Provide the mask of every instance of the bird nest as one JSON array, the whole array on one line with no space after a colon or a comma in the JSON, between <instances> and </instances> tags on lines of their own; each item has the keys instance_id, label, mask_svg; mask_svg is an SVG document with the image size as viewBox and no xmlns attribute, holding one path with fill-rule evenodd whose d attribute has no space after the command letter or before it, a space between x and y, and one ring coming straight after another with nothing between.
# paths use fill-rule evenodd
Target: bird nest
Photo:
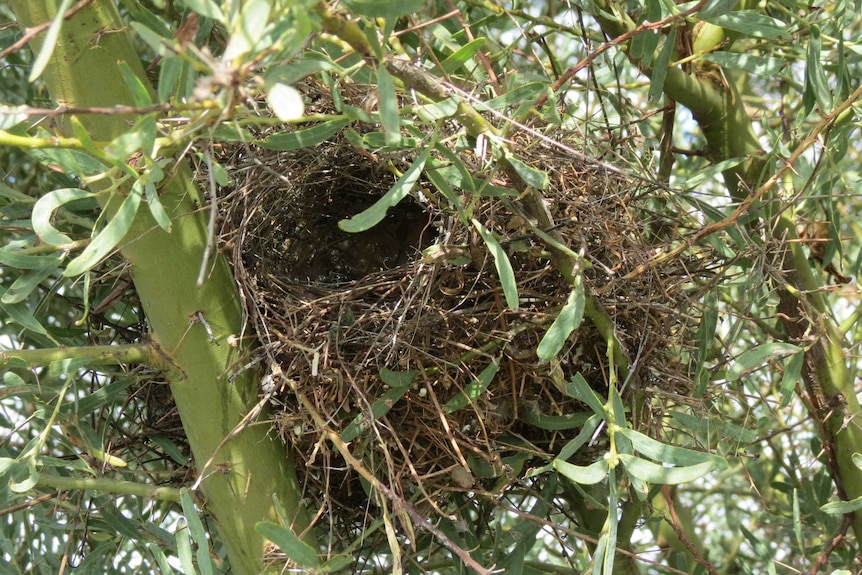
<instances>
[{"instance_id":1,"label":"bird nest","mask_svg":"<svg viewBox=\"0 0 862 575\"><path fill-rule=\"evenodd\" d=\"M575 159L547 141L522 133L515 138L520 161L550 176L543 203L554 225L544 231L581 254L590 316L569 336L554 361L540 362L535 350L573 289L554 265L546 243L529 224L510 176L501 171L490 176L477 167L475 177L486 178L498 193L480 196L463 193L461 211L424 180L375 227L356 235L340 230L337 223L366 209L389 190L414 159L407 153L361 150L342 132L311 148L280 152L242 145L225 151L220 160L234 176L233 188L223 205L227 245L249 306L250 322L262 343L273 375L264 386L274 406L275 425L303 462L297 466L309 497L319 503L318 519L351 542L375 501L357 471L322 436L321 422L339 435L357 461L399 495L427 513L447 513L457 492L501 492L523 480L530 468L546 464L579 431L590 410L566 391L565 383L578 374L602 396L606 393L610 371L620 371L625 396L639 425L646 426L663 396L690 393L688 346L698 319L697 302L713 259L708 251L672 259L658 268L624 277L654 256L657 247L678 240L689 220L681 196L598 163ZM473 219L492 232L510 261L518 293L517 307L508 305L492 252L463 214L468 204ZM473 149L451 148L469 166L479 165ZM591 453L582 449L573 460L588 463ZM572 140L573 134L557 134L556 140ZM620 347L609 354L609 337Z\"/></svg>"}]
</instances>

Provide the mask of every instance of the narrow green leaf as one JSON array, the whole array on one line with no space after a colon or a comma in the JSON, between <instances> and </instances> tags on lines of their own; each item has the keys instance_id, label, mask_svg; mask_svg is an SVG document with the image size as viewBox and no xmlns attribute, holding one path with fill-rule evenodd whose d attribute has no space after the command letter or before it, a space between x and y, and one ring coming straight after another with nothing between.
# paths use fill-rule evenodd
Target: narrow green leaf
<instances>
[{"instance_id":1,"label":"narrow green leaf","mask_svg":"<svg viewBox=\"0 0 862 575\"><path fill-rule=\"evenodd\" d=\"M32 269L28 270L18 277L7 290L0 300L5 304L14 304L25 300L39 284L53 273L59 267L62 257L60 258L43 258L46 265L40 268Z\"/></svg>"},{"instance_id":2,"label":"narrow green leaf","mask_svg":"<svg viewBox=\"0 0 862 575\"><path fill-rule=\"evenodd\" d=\"M177 554L184 574L197 574L194 564L190 538L186 522L184 518L179 519L175 535L176 539Z\"/></svg>"},{"instance_id":3,"label":"narrow green leaf","mask_svg":"<svg viewBox=\"0 0 862 575\"><path fill-rule=\"evenodd\" d=\"M821 511L830 515L842 515L859 511L862 507L862 496L861 496L848 501L840 501L828 503L820 507Z\"/></svg>"},{"instance_id":4,"label":"narrow green leaf","mask_svg":"<svg viewBox=\"0 0 862 575\"><path fill-rule=\"evenodd\" d=\"M851 457L853 463L858 469L862 470L862 453L854 452Z\"/></svg>"},{"instance_id":5,"label":"narrow green leaf","mask_svg":"<svg viewBox=\"0 0 862 575\"><path fill-rule=\"evenodd\" d=\"M781 21L751 10L736 11L709 18L704 20L721 27L739 32L750 37L768 39L782 38L789 39L789 35L786 30L786 25Z\"/></svg>"},{"instance_id":6,"label":"narrow green leaf","mask_svg":"<svg viewBox=\"0 0 862 575\"><path fill-rule=\"evenodd\" d=\"M55 15L42 41L42 45L36 58L33 63L28 79L28 82L32 83L39 78L50 60L54 50L58 43L59 34L67 12L72 4L72 0L62 0L60 4L56 9Z\"/></svg>"},{"instance_id":7,"label":"narrow green leaf","mask_svg":"<svg viewBox=\"0 0 862 575\"><path fill-rule=\"evenodd\" d=\"M183 511L184 517L187 523L189 533L196 546L196 557L199 570L202 575L212 575L213 571L213 567L212 560L209 553L209 545L205 529L187 489L181 490L181 504Z\"/></svg>"},{"instance_id":8,"label":"narrow green leaf","mask_svg":"<svg viewBox=\"0 0 862 575\"><path fill-rule=\"evenodd\" d=\"M539 82L531 82L517 87L509 91L502 95L482 103L476 103L475 105L480 111L485 108L498 111L502 111L513 106L520 106L525 103L530 103L536 101L547 92L547 88L546 84Z\"/></svg>"},{"instance_id":9,"label":"narrow green leaf","mask_svg":"<svg viewBox=\"0 0 862 575\"><path fill-rule=\"evenodd\" d=\"M587 405L594 413L607 420L608 414L603 401L589 385L583 376L579 372L571 378L564 391L568 396L578 400Z\"/></svg>"},{"instance_id":10,"label":"narrow green leaf","mask_svg":"<svg viewBox=\"0 0 862 575\"><path fill-rule=\"evenodd\" d=\"M400 371L394 371L384 368L380 368L379 373L380 379L386 384L392 387L401 387L410 386L421 372L414 370L404 372Z\"/></svg>"},{"instance_id":11,"label":"narrow green leaf","mask_svg":"<svg viewBox=\"0 0 862 575\"><path fill-rule=\"evenodd\" d=\"M384 416L409 390L411 386L393 387L372 403L370 414L364 413L359 413L343 431L340 435L341 440L345 442L350 442L361 434L368 426L370 422L369 419L375 421Z\"/></svg>"},{"instance_id":12,"label":"narrow green leaf","mask_svg":"<svg viewBox=\"0 0 862 575\"><path fill-rule=\"evenodd\" d=\"M430 148L426 148L420 154L408 170L402 175L391 189L372 206L348 219L341 220L338 224L339 228L350 233L357 233L370 229L379 223L386 215L388 209L395 206L407 197L420 177L429 154Z\"/></svg>"},{"instance_id":13,"label":"narrow green leaf","mask_svg":"<svg viewBox=\"0 0 862 575\"><path fill-rule=\"evenodd\" d=\"M664 44L653 65L651 79L649 94L649 99L654 102L660 101L663 94L663 89L671 57L676 46L677 26L672 26L665 39Z\"/></svg>"},{"instance_id":14,"label":"narrow green leaf","mask_svg":"<svg viewBox=\"0 0 862 575\"><path fill-rule=\"evenodd\" d=\"M155 32L149 27L141 22L131 21L129 25L147 45L163 58L171 55L172 51L168 49L168 45L175 44L170 39Z\"/></svg>"},{"instance_id":15,"label":"narrow green leaf","mask_svg":"<svg viewBox=\"0 0 862 575\"><path fill-rule=\"evenodd\" d=\"M668 464L687 466L709 462L721 468L727 468L727 462L719 456L712 454L670 445L656 440L640 432L627 428L621 428L616 431L630 440L634 449L646 457Z\"/></svg>"},{"instance_id":16,"label":"narrow green leaf","mask_svg":"<svg viewBox=\"0 0 862 575\"><path fill-rule=\"evenodd\" d=\"M823 68L821 59L822 57L821 34L818 26L812 25L809 29L810 34L809 38L806 61L805 90L812 95L823 112L827 112L831 111L832 105L832 96L828 86L825 72Z\"/></svg>"},{"instance_id":17,"label":"narrow green leaf","mask_svg":"<svg viewBox=\"0 0 862 575\"><path fill-rule=\"evenodd\" d=\"M314 569L320 565L320 560L315 550L296 536L291 530L274 523L266 522L260 522L255 525L255 529L259 534L280 548L291 561L306 569Z\"/></svg>"},{"instance_id":18,"label":"narrow green leaf","mask_svg":"<svg viewBox=\"0 0 862 575\"><path fill-rule=\"evenodd\" d=\"M796 543L802 548L805 548L806 544L802 532L802 526L799 499L799 494L798 489L794 488L792 498L792 508L793 518L792 516L794 534L796 539Z\"/></svg>"},{"instance_id":19,"label":"narrow green leaf","mask_svg":"<svg viewBox=\"0 0 862 575\"><path fill-rule=\"evenodd\" d=\"M767 360L774 359L778 359L804 351L797 346L783 342L770 342L756 347L741 354L736 360L727 372L726 377L727 381L735 381L744 375L754 370L763 366Z\"/></svg>"},{"instance_id":20,"label":"narrow green leaf","mask_svg":"<svg viewBox=\"0 0 862 575\"><path fill-rule=\"evenodd\" d=\"M230 39L222 57L227 62L238 59L250 52L261 39L266 36L266 30L271 8L271 0L246 0L242 5L238 19L234 21L230 31Z\"/></svg>"},{"instance_id":21,"label":"narrow green leaf","mask_svg":"<svg viewBox=\"0 0 862 575\"><path fill-rule=\"evenodd\" d=\"M696 416L675 410L671 410L668 414L676 423L681 429L685 429L687 433L695 434L696 433L714 436L715 434L723 440L729 440L741 443L750 443L756 441L757 435L755 432L732 422L700 416Z\"/></svg>"},{"instance_id":22,"label":"narrow green leaf","mask_svg":"<svg viewBox=\"0 0 862 575\"><path fill-rule=\"evenodd\" d=\"M585 296L583 278L582 273L577 273L573 288L566 303L542 339L537 348L537 354L540 360L549 361L557 355L570 335L580 324L583 318L585 303Z\"/></svg>"},{"instance_id":23,"label":"narrow green leaf","mask_svg":"<svg viewBox=\"0 0 862 575\"><path fill-rule=\"evenodd\" d=\"M519 298L517 288L517 284L512 266L505 251L491 232L475 219L472 219L473 226L475 227L486 244L491 254L492 254L508 307L513 310L517 310L519 305Z\"/></svg>"},{"instance_id":24,"label":"narrow green leaf","mask_svg":"<svg viewBox=\"0 0 862 575\"><path fill-rule=\"evenodd\" d=\"M609 468L607 461L603 458L587 466L580 466L569 463L559 458L555 458L553 462L553 467L562 475L573 482L584 485L589 485L596 484L602 481L607 477Z\"/></svg>"},{"instance_id":25,"label":"narrow green leaf","mask_svg":"<svg viewBox=\"0 0 862 575\"><path fill-rule=\"evenodd\" d=\"M58 256L37 256L21 254L14 250L7 248L5 249L0 249L0 264L19 269L38 269L43 268L49 265L53 262L57 261Z\"/></svg>"},{"instance_id":26,"label":"narrow green leaf","mask_svg":"<svg viewBox=\"0 0 862 575\"><path fill-rule=\"evenodd\" d=\"M507 159L521 179L528 185L541 190L546 190L549 185L549 178L547 172L531 167L515 157L510 155Z\"/></svg>"},{"instance_id":27,"label":"narrow green leaf","mask_svg":"<svg viewBox=\"0 0 862 575\"><path fill-rule=\"evenodd\" d=\"M153 105L152 98L147 88L126 62L121 61L117 64L124 82L132 95L135 106L142 107Z\"/></svg>"},{"instance_id":28,"label":"narrow green leaf","mask_svg":"<svg viewBox=\"0 0 862 575\"><path fill-rule=\"evenodd\" d=\"M485 42L485 38L479 37L460 48L440 63L440 66L445 74L454 74L476 54L481 48ZM435 74L439 72L439 68L435 66L431 73Z\"/></svg>"},{"instance_id":29,"label":"narrow green leaf","mask_svg":"<svg viewBox=\"0 0 862 575\"><path fill-rule=\"evenodd\" d=\"M421 10L425 4L425 0L345 0L345 3L352 13L371 18L396 19L403 15L412 13Z\"/></svg>"},{"instance_id":30,"label":"narrow green leaf","mask_svg":"<svg viewBox=\"0 0 862 575\"><path fill-rule=\"evenodd\" d=\"M695 379L698 383L694 393L694 397L701 397L705 391L709 378L704 368L705 362L714 342L718 319L717 294L715 289L708 291L704 299L701 320L696 335L695 374Z\"/></svg>"},{"instance_id":31,"label":"narrow green leaf","mask_svg":"<svg viewBox=\"0 0 862 575\"><path fill-rule=\"evenodd\" d=\"M567 443L560 451L557 458L567 461L591 439L595 431L603 421L601 417L593 413L583 425L583 427L576 437Z\"/></svg>"},{"instance_id":32,"label":"narrow green leaf","mask_svg":"<svg viewBox=\"0 0 862 575\"><path fill-rule=\"evenodd\" d=\"M42 196L33 207L32 216L33 229L43 243L55 246L63 246L72 242L71 238L61 233L52 226L53 213L61 206L76 200L95 197L96 194L75 188L65 188L52 191Z\"/></svg>"},{"instance_id":33,"label":"narrow green leaf","mask_svg":"<svg viewBox=\"0 0 862 575\"><path fill-rule=\"evenodd\" d=\"M386 136L386 145L393 146L399 145L401 138L398 100L393 79L385 67L381 66L377 70L379 110L382 124L384 128Z\"/></svg>"},{"instance_id":34,"label":"narrow green leaf","mask_svg":"<svg viewBox=\"0 0 862 575\"><path fill-rule=\"evenodd\" d=\"M24 302L13 304L5 304L0 301L0 308L4 312L3 316L16 323L22 327L36 333L46 336L48 336L48 332L35 317Z\"/></svg>"},{"instance_id":35,"label":"narrow green leaf","mask_svg":"<svg viewBox=\"0 0 862 575\"><path fill-rule=\"evenodd\" d=\"M486 391L499 369L499 360L496 358L487 366L459 393L448 401L444 407L444 412L448 414L459 410L469 405L475 405L478 398Z\"/></svg>"},{"instance_id":36,"label":"narrow green leaf","mask_svg":"<svg viewBox=\"0 0 862 575\"><path fill-rule=\"evenodd\" d=\"M346 118L336 118L311 127L286 133L274 134L262 140L256 140L255 143L261 147L270 150L285 151L299 149L313 146L327 140L351 121Z\"/></svg>"},{"instance_id":37,"label":"narrow green leaf","mask_svg":"<svg viewBox=\"0 0 862 575\"><path fill-rule=\"evenodd\" d=\"M118 246L130 228L135 217L141 200L141 193L133 188L129 193L108 223L92 240L82 253L68 264L63 274L67 277L74 277L82 274L96 265L106 256Z\"/></svg>"},{"instance_id":38,"label":"narrow green leaf","mask_svg":"<svg viewBox=\"0 0 862 575\"><path fill-rule=\"evenodd\" d=\"M689 466L679 466L668 468L625 453L620 453L619 456L624 465L627 472L634 477L651 484L672 485L690 482L703 477L712 471L715 466L715 461L705 461L701 463Z\"/></svg>"},{"instance_id":39,"label":"narrow green leaf","mask_svg":"<svg viewBox=\"0 0 862 575\"><path fill-rule=\"evenodd\" d=\"M539 411L537 406L532 406L519 411L520 417L531 426L547 430L564 430L573 429L581 426L593 416L591 413L574 413L563 415L548 415Z\"/></svg>"},{"instance_id":40,"label":"narrow green leaf","mask_svg":"<svg viewBox=\"0 0 862 575\"><path fill-rule=\"evenodd\" d=\"M201 15L223 23L225 22L225 18L217 3L212 0L184 0L184 3L195 12Z\"/></svg>"},{"instance_id":41,"label":"narrow green leaf","mask_svg":"<svg viewBox=\"0 0 862 575\"><path fill-rule=\"evenodd\" d=\"M797 384L802 380L802 370L803 369L805 353L801 351L794 354L785 362L784 371L779 387L779 393L781 397L780 408L784 408L790 403Z\"/></svg>"},{"instance_id":42,"label":"narrow green leaf","mask_svg":"<svg viewBox=\"0 0 862 575\"><path fill-rule=\"evenodd\" d=\"M704 55L703 59L710 61L724 68L741 70L764 77L771 77L777 74L785 66L786 61L782 59L759 56L746 53L740 53L719 51Z\"/></svg>"},{"instance_id":43,"label":"narrow green leaf","mask_svg":"<svg viewBox=\"0 0 862 575\"><path fill-rule=\"evenodd\" d=\"M158 192L153 182L149 181L143 184L145 192L146 200L151 213L158 224L162 229L169 233L171 232L172 226L170 218L164 209L159 198ZM139 186L142 180L138 180L133 186Z\"/></svg>"},{"instance_id":44,"label":"narrow green leaf","mask_svg":"<svg viewBox=\"0 0 862 575\"><path fill-rule=\"evenodd\" d=\"M717 17L725 14L731 11L735 7L739 0L710 0L698 13L699 17L704 20Z\"/></svg>"}]
</instances>

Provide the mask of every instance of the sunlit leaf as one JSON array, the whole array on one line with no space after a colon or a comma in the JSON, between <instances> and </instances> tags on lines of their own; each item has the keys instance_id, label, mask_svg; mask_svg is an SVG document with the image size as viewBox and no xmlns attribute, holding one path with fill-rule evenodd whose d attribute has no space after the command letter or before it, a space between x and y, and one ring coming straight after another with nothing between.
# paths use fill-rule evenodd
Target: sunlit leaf
<instances>
[{"instance_id":1,"label":"sunlit leaf","mask_svg":"<svg viewBox=\"0 0 862 575\"><path fill-rule=\"evenodd\" d=\"M747 36L754 38L772 39L779 38L790 38L785 24L779 20L775 19L753 10L746 10L727 13L712 17L704 20L721 27L739 32Z\"/></svg>"},{"instance_id":2,"label":"sunlit leaf","mask_svg":"<svg viewBox=\"0 0 862 575\"><path fill-rule=\"evenodd\" d=\"M271 150L285 151L310 147L327 140L349 123L349 119L340 117L311 127L289 132L270 135L264 139L254 141L260 147Z\"/></svg>"},{"instance_id":3,"label":"sunlit leaf","mask_svg":"<svg viewBox=\"0 0 862 575\"><path fill-rule=\"evenodd\" d=\"M51 58L55 49L58 45L58 39L62 26L64 22L66 13L72 5L72 0L62 0L59 5L54 8L54 16L42 40L41 46L32 66L28 79L31 83L41 76Z\"/></svg>"},{"instance_id":4,"label":"sunlit leaf","mask_svg":"<svg viewBox=\"0 0 862 575\"><path fill-rule=\"evenodd\" d=\"M629 474L643 481L652 484L672 485L686 483L702 478L713 470L715 466L715 461L706 461L693 465L687 466L665 467L625 453L620 453L619 456Z\"/></svg>"},{"instance_id":5,"label":"sunlit leaf","mask_svg":"<svg viewBox=\"0 0 862 575\"><path fill-rule=\"evenodd\" d=\"M269 105L278 119L282 121L289 121L301 118L304 113L304 103L301 95L296 89L289 85L278 82L269 87L266 91L266 98Z\"/></svg>"},{"instance_id":6,"label":"sunlit leaf","mask_svg":"<svg viewBox=\"0 0 862 575\"><path fill-rule=\"evenodd\" d=\"M132 188L106 226L92 239L83 252L69 263L63 274L68 277L74 277L84 273L96 265L119 245L125 237L135 218L141 199L141 193Z\"/></svg>"},{"instance_id":7,"label":"sunlit leaf","mask_svg":"<svg viewBox=\"0 0 862 575\"><path fill-rule=\"evenodd\" d=\"M32 216L33 229L44 244L62 246L72 242L71 238L61 233L53 227L52 222L55 211L60 207L73 201L95 197L96 194L77 188L66 188L53 191L43 195L33 207Z\"/></svg>"},{"instance_id":8,"label":"sunlit leaf","mask_svg":"<svg viewBox=\"0 0 862 575\"><path fill-rule=\"evenodd\" d=\"M623 435L630 440L633 448L641 454L654 460L669 464L687 466L709 462L720 468L726 467L728 463L722 458L713 454L670 445L659 441L633 429L625 428L620 428L617 432Z\"/></svg>"},{"instance_id":9,"label":"sunlit leaf","mask_svg":"<svg viewBox=\"0 0 862 575\"><path fill-rule=\"evenodd\" d=\"M343 230L350 233L357 233L370 229L382 221L389 209L395 206L407 197L420 177L429 154L429 149L425 148L414 161L410 168L402 175L391 189L373 205L362 212L350 218L339 221L338 226Z\"/></svg>"},{"instance_id":10,"label":"sunlit leaf","mask_svg":"<svg viewBox=\"0 0 862 575\"><path fill-rule=\"evenodd\" d=\"M557 457L553 462L553 467L565 477L573 482L585 485L590 485L598 483L604 480L607 476L609 468L608 463L604 458L597 461L587 466L580 466L569 463Z\"/></svg>"}]
</instances>

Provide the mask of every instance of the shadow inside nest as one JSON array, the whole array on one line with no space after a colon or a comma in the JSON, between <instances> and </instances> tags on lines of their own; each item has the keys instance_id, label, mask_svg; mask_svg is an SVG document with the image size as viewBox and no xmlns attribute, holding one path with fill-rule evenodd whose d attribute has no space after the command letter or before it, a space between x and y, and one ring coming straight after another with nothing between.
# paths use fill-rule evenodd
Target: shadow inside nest
<instances>
[{"instance_id":1,"label":"shadow inside nest","mask_svg":"<svg viewBox=\"0 0 862 575\"><path fill-rule=\"evenodd\" d=\"M458 492L500 493L524 482L530 469L547 465L566 443L575 438L591 413L566 387L572 377L580 376L600 395L606 395L609 366L607 335L588 320L570 335L552 362L539 362L535 350L572 290L552 264L546 245L520 217L490 197L474 203L472 216L494 232L511 263L519 295L518 309L508 308L492 255L475 230L464 225L453 207L440 200L427 182L420 182L412 196L391 209L381 224L362 234L345 234L337 224L368 207L394 185L393 175L337 137L312 149L282 153L257 150L253 163L242 152L220 160L243 177L222 210L232 232L225 239L248 298L254 326L278 372L286 378L274 392L275 420L281 433L301 454L308 495L319 500L333 522L361 525L369 504L369 493L338 452L330 448L297 396L307 397L320 418L341 435L355 457L405 499L419 501L427 512L444 514ZM585 249L584 277L596 307L608 317L627 363L627 393L656 389L668 394L689 394L689 342L697 321L693 314L712 255L686 256L627 281L620 278L654 255L656 237L666 242L679 236L685 209L663 190L559 159L537 146L532 160L556 181L545 194L556 237L567 245ZM580 449L570 461L588 465L603 446ZM656 406L645 400L635 415L645 425Z\"/></svg>"}]
</instances>

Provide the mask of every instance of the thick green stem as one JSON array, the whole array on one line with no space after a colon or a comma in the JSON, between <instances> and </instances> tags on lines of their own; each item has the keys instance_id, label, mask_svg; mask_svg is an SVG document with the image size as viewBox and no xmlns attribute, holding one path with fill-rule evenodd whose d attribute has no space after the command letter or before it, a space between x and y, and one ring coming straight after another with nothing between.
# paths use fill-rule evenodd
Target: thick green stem
<instances>
[{"instance_id":1,"label":"thick green stem","mask_svg":"<svg viewBox=\"0 0 862 575\"><path fill-rule=\"evenodd\" d=\"M127 344L123 345L112 345L64 348L16 350L0 351L0 368L13 367L23 367L30 368L46 366L53 362L70 359L86 359L88 366L100 366L142 363L154 366L164 365L164 357L160 356L155 346L148 344Z\"/></svg>"},{"instance_id":2,"label":"thick green stem","mask_svg":"<svg viewBox=\"0 0 862 575\"><path fill-rule=\"evenodd\" d=\"M180 502L180 490L175 488L155 486L146 484L102 478L69 477L41 473L36 483L41 486L59 490L79 491L84 490L121 495L133 495L151 499Z\"/></svg>"},{"instance_id":3,"label":"thick green stem","mask_svg":"<svg viewBox=\"0 0 862 575\"><path fill-rule=\"evenodd\" d=\"M246 416L258 407L258 373L241 369L249 361L248 345L237 337L242 331L242 306L230 267L224 258L216 255L207 264L206 279L199 288L196 283L208 239L206 222L198 207L205 202L191 177L190 169L184 163L167 168L168 177L160 184L159 199L172 220L172 233L160 229L143 203L120 250L130 263L133 279L151 330L151 336L169 360L166 373L202 482L206 511L213 516L227 550L233 573L254 575L263 571L264 540L253 528L258 521L278 521L273 498L280 500L299 533L308 523L300 502L300 490L288 451L266 425L251 425ZM146 76L114 3L98 0L65 22L52 56L44 72L44 80L55 102L77 107L130 105L134 102L117 64L124 62L146 84ZM120 115L80 115L80 120L94 141L108 141L127 132L136 117ZM59 1L14 0L11 5L22 28L44 23L54 17ZM42 49L43 35L31 41L34 54ZM109 213L123 192L119 190L105 207Z\"/></svg>"}]
</instances>

